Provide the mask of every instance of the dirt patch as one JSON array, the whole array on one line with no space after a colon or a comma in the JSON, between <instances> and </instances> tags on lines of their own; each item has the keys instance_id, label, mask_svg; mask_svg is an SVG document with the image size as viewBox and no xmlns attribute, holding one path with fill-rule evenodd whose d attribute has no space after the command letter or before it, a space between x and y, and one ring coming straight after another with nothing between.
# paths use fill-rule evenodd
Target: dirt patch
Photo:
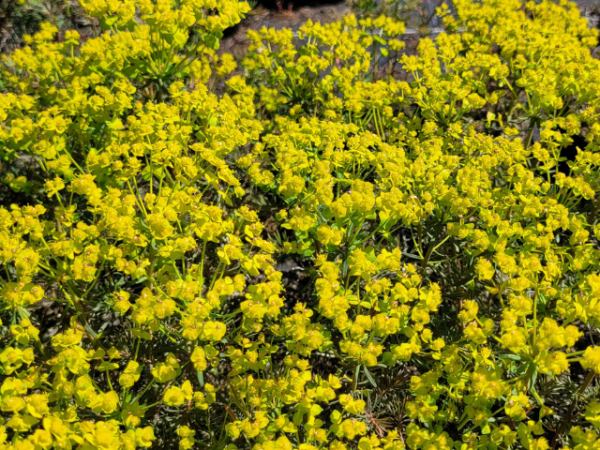
<instances>
[{"instance_id":1,"label":"dirt patch","mask_svg":"<svg viewBox=\"0 0 600 450\"><path fill-rule=\"evenodd\" d=\"M249 44L246 34L250 30L259 30L264 27L278 29L289 28L296 32L309 18L314 22L328 23L339 20L349 11L345 2L320 2L319 6L306 5L306 3L317 3L304 1L305 6L294 6L293 2L276 2L266 1L264 5L257 5L240 24L225 32L225 36L221 43L220 52L233 54L237 58L243 57Z\"/></svg>"}]
</instances>

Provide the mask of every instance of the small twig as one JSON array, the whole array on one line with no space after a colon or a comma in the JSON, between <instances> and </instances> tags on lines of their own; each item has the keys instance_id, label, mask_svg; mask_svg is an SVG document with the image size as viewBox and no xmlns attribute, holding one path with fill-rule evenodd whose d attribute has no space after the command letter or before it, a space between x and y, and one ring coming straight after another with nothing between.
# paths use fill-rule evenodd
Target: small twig
<instances>
[{"instance_id":1,"label":"small twig","mask_svg":"<svg viewBox=\"0 0 600 450\"><path fill-rule=\"evenodd\" d=\"M405 395L403 402L398 421L398 426L399 436L401 440L401 441L405 446L405 442L403 437L402 426L402 418L404 414L406 399L407 398Z\"/></svg>"}]
</instances>

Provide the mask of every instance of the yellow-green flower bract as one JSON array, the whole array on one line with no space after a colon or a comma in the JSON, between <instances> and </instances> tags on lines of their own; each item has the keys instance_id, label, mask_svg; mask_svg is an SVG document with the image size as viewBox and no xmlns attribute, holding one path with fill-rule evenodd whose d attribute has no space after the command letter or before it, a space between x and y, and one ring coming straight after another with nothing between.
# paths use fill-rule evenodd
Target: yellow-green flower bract
<instances>
[{"instance_id":1,"label":"yellow-green flower bract","mask_svg":"<svg viewBox=\"0 0 600 450\"><path fill-rule=\"evenodd\" d=\"M354 15L325 25L308 21L299 31L266 29L248 32L249 50L241 60L217 51L224 30L238 23L250 7L232 0L80 0L105 32L82 43L79 34L46 24L19 49L4 57L0 78L0 146L4 203L0 208L0 411L0 450L65 448L115 450L145 447L274 450L380 450L597 448L600 408L596 399L600 361L597 330L600 325L600 197L600 62L591 55L599 34L590 28L572 3L455 0L455 16L443 7L447 32L420 42L415 55L403 54L403 24L386 16L358 20Z\"/></svg>"}]
</instances>

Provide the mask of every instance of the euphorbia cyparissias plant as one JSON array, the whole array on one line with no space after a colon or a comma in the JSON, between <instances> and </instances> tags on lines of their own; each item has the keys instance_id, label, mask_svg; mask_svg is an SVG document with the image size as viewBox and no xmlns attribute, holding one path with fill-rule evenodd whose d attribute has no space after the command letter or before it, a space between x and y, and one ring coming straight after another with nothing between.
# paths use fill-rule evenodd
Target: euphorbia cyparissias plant
<instances>
[{"instance_id":1,"label":"euphorbia cyparissias plant","mask_svg":"<svg viewBox=\"0 0 600 450\"><path fill-rule=\"evenodd\" d=\"M404 52L403 24L384 16L359 20L351 15L329 24L307 22L297 32L269 29L247 32L250 45L242 61L218 51L223 31L237 24L251 8L234 0L81 0L81 4L105 32L82 43L79 34L46 24L23 47L4 57L0 79L0 150L3 186L0 190L0 450L170 448L280 450L596 449L599 441L600 305L599 245L600 63L591 53L599 38L572 3L458 0L439 9L447 31L419 43L415 56Z\"/></svg>"}]
</instances>

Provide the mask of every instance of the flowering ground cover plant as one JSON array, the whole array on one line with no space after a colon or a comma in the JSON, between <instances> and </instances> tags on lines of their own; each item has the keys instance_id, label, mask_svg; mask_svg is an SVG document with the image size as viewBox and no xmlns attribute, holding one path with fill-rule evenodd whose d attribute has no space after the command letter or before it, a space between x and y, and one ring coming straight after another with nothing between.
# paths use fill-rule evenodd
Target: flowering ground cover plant
<instances>
[{"instance_id":1,"label":"flowering ground cover plant","mask_svg":"<svg viewBox=\"0 0 600 450\"><path fill-rule=\"evenodd\" d=\"M248 34L253 43L242 62L217 52L223 31L239 22L250 6L233 0L80 0L89 15L98 19L105 33L81 43L78 34L46 25L3 61L0 82L0 152L2 171L0 218L0 450L176 448L278 450L599 449L600 205L600 63L590 55L599 38L571 3L455 0L456 15L446 15L447 33L421 41L416 56L403 55L402 24L383 16L358 21L352 16L331 24L306 23L299 31L265 29Z\"/></svg>"}]
</instances>

